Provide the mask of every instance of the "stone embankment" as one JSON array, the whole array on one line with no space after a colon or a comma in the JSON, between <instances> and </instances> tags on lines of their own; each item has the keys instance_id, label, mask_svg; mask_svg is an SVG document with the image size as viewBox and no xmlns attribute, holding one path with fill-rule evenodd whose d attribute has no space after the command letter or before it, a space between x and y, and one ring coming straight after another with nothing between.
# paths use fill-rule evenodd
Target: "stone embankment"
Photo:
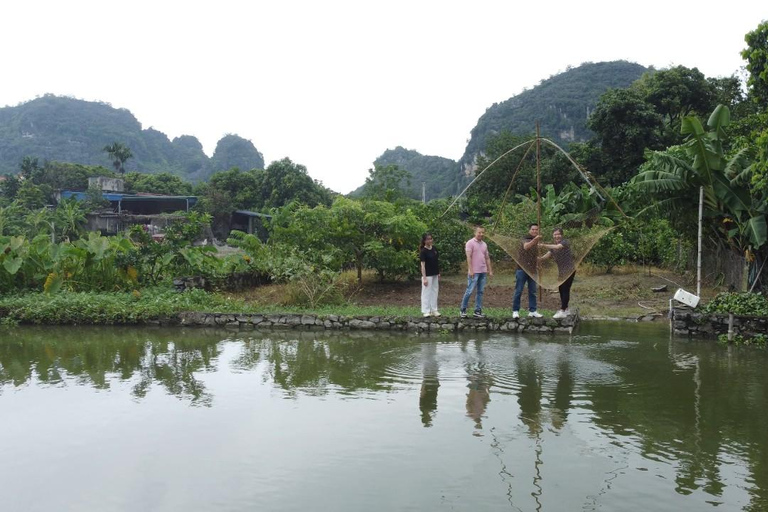
<instances>
[{"instance_id":1,"label":"stone embankment","mask_svg":"<svg viewBox=\"0 0 768 512\"><path fill-rule=\"evenodd\" d=\"M525 317L521 319L434 317L355 316L296 314L235 314L190 312L180 314L171 322L186 326L223 327L243 329L272 328L331 330L370 330L450 332L455 331L493 331L555 333L570 334L578 324L579 318L577 314L563 319Z\"/></svg>"},{"instance_id":2,"label":"stone embankment","mask_svg":"<svg viewBox=\"0 0 768 512\"><path fill-rule=\"evenodd\" d=\"M686 307L673 308L671 318L673 333L679 336L715 337L723 334L728 334L729 328L733 336L751 337L757 334L768 334L768 317L758 316L740 316L724 314L712 314L708 315Z\"/></svg>"}]
</instances>

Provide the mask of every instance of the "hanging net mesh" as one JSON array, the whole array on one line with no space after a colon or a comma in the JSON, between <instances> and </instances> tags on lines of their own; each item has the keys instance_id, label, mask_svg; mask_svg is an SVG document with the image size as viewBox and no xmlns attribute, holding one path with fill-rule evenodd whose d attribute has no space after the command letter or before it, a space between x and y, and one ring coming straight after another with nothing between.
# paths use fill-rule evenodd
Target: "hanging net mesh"
<instances>
[{"instance_id":1,"label":"hanging net mesh","mask_svg":"<svg viewBox=\"0 0 768 512\"><path fill-rule=\"evenodd\" d=\"M572 275L596 243L613 228L608 220L601 217L599 209L596 208L576 218L542 218L539 225L540 238L537 244L528 250L524 250L524 244L530 241L529 224L537 222L537 206L535 201L527 200L509 208L514 215L508 220L508 214L487 230L487 237L506 252L525 272L544 288L555 289ZM562 240L556 243L554 232L556 228L562 230ZM549 248L544 245L557 246Z\"/></svg>"},{"instance_id":2,"label":"hanging net mesh","mask_svg":"<svg viewBox=\"0 0 768 512\"><path fill-rule=\"evenodd\" d=\"M501 248L530 276L543 288L555 289L575 273L582 261L600 240L615 227L616 214L624 215L619 207L585 170L578 165L564 150L551 141L538 137L539 141L547 143L559 150L577 170L586 183L586 187L571 186L570 201L557 196L549 186L542 203L541 195L534 192L531 197L516 196L515 201L508 201L509 191L513 189L511 181L496 217L486 231L486 237ZM511 149L492 162L465 188L460 197L490 168L503 158L516 158L521 161L531 153L535 139ZM540 237L537 244L528 250L524 250L524 243L530 241L529 225L533 223L538 224ZM562 230L562 240L555 241L554 232L556 228ZM519 164L511 179L513 182L521 167ZM521 153L515 157L514 152Z\"/></svg>"}]
</instances>

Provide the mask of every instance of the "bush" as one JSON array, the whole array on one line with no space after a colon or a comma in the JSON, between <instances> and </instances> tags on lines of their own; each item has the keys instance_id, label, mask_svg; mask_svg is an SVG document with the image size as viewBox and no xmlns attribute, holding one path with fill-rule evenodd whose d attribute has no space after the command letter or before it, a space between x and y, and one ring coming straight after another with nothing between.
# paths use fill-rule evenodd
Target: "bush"
<instances>
[{"instance_id":1,"label":"bush","mask_svg":"<svg viewBox=\"0 0 768 512\"><path fill-rule=\"evenodd\" d=\"M708 313L717 313L726 314L731 313L742 316L768 316L768 300L763 295L755 293L735 293L725 292L719 294L702 308L703 312Z\"/></svg>"}]
</instances>

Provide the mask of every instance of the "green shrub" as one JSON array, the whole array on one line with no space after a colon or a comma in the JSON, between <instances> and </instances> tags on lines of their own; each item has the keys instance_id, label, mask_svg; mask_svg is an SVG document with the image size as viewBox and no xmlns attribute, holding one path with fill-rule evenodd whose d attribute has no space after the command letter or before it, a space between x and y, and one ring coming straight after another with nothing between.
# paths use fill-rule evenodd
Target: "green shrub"
<instances>
[{"instance_id":1,"label":"green shrub","mask_svg":"<svg viewBox=\"0 0 768 512\"><path fill-rule=\"evenodd\" d=\"M708 313L720 313L725 314L732 313L736 315L751 316L768 316L768 300L763 295L755 293L735 293L725 292L719 294L702 308L703 312Z\"/></svg>"}]
</instances>

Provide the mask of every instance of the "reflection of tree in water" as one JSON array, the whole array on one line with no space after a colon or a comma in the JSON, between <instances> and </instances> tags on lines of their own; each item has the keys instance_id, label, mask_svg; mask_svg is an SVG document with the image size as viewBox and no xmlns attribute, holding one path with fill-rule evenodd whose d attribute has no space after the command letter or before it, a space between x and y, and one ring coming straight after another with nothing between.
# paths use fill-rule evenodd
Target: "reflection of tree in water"
<instances>
[{"instance_id":1,"label":"reflection of tree in water","mask_svg":"<svg viewBox=\"0 0 768 512\"><path fill-rule=\"evenodd\" d=\"M421 345L423 366L422 375L422 383L420 392L419 407L421 414L422 422L424 427L431 427L433 419L437 409L437 400L439 384L438 372L439 370L436 356L437 348L436 343L424 343Z\"/></svg>"},{"instance_id":2,"label":"reflection of tree in water","mask_svg":"<svg viewBox=\"0 0 768 512\"><path fill-rule=\"evenodd\" d=\"M234 364L241 369L253 368L262 360L269 362L266 374L275 384L293 396L299 391L320 395L328 393L328 387L338 387L346 391L353 391L358 389L377 390L391 389L393 382L397 377L391 374L391 370L411 361L418 346L413 343L412 339L405 336L373 336L357 333L340 333L336 336L311 332L297 333L270 332L266 339L251 339L245 342L244 355Z\"/></svg>"},{"instance_id":3,"label":"reflection of tree in water","mask_svg":"<svg viewBox=\"0 0 768 512\"><path fill-rule=\"evenodd\" d=\"M768 381L755 364L755 353L747 351L728 352L713 345L678 344L673 341L668 350L634 351L631 359L619 343L613 350L601 350L601 358L619 368L620 385L602 382L587 383L592 399L595 424L614 434L617 441L634 439L642 455L650 461L673 460L676 471L676 492L686 495L700 489L714 497L722 497L726 485L720 469L729 463L723 458L724 454L743 460L749 465L751 474L746 477L752 502L746 510L768 510L768 449L765 442L768 423Z\"/></svg>"},{"instance_id":4,"label":"reflection of tree in water","mask_svg":"<svg viewBox=\"0 0 768 512\"><path fill-rule=\"evenodd\" d=\"M25 328L5 332L0 347L0 384L10 383L19 386L35 378L43 383L56 384L73 378L82 383L106 389L112 377L128 380L138 375L139 381L133 389L134 396L144 397L153 384L159 384L179 398L186 398L197 404L208 405L211 399L204 386L195 376L195 372L211 368L213 360L218 356L217 339L204 336L194 336L192 331L162 329L78 328L58 327L54 329Z\"/></svg>"}]
</instances>

